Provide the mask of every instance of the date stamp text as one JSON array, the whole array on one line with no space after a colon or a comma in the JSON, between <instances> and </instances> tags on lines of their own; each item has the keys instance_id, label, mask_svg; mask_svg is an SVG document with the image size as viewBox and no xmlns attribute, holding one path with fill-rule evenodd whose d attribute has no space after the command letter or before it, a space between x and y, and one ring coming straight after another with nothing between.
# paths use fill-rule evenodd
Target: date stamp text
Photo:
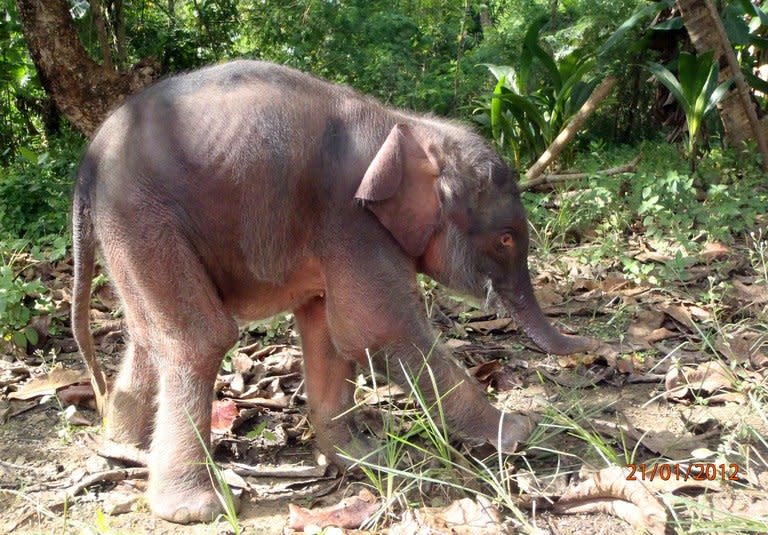
<instances>
[{"instance_id":1,"label":"date stamp text","mask_svg":"<svg viewBox=\"0 0 768 535\"><path fill-rule=\"evenodd\" d=\"M741 469L738 464L694 463L659 463L657 464L628 464L629 472L626 477L627 480L652 481L657 478L663 480L703 481L726 480L734 481L738 480Z\"/></svg>"}]
</instances>

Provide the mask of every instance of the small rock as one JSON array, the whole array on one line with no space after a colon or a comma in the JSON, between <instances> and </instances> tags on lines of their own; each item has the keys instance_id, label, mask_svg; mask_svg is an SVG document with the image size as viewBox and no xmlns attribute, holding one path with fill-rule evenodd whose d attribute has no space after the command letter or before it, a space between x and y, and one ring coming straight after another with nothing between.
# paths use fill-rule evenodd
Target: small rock
<instances>
[{"instance_id":1,"label":"small rock","mask_svg":"<svg viewBox=\"0 0 768 535\"><path fill-rule=\"evenodd\" d=\"M110 469L109 462L105 458L95 455L88 458L85 464L87 471L91 474L104 471Z\"/></svg>"},{"instance_id":2,"label":"small rock","mask_svg":"<svg viewBox=\"0 0 768 535\"><path fill-rule=\"evenodd\" d=\"M78 467L71 473L70 478L73 484L77 483L83 479L86 475L88 473L86 469L82 467Z\"/></svg>"},{"instance_id":3,"label":"small rock","mask_svg":"<svg viewBox=\"0 0 768 535\"><path fill-rule=\"evenodd\" d=\"M103 504L104 512L109 515L115 515L124 514L130 512L133 506L139 499L141 495L132 493L130 494L118 492L110 492L106 497Z\"/></svg>"},{"instance_id":4,"label":"small rock","mask_svg":"<svg viewBox=\"0 0 768 535\"><path fill-rule=\"evenodd\" d=\"M69 405L64 411L64 415L68 423L74 425L78 425L89 426L93 423L88 419L81 413L77 409L76 405Z\"/></svg>"}]
</instances>

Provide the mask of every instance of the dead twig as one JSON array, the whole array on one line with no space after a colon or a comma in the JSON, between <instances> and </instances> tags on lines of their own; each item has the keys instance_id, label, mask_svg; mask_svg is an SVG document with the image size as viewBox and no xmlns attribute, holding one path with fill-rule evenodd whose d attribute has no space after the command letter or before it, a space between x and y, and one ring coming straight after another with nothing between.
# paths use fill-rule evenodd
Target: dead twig
<instances>
[{"instance_id":1,"label":"dead twig","mask_svg":"<svg viewBox=\"0 0 768 535\"><path fill-rule=\"evenodd\" d=\"M80 481L69 488L66 492L67 499L71 499L88 487L97 483L106 482L118 482L130 479L145 479L148 475L148 468L120 468L98 472L85 477Z\"/></svg>"},{"instance_id":2,"label":"dead twig","mask_svg":"<svg viewBox=\"0 0 768 535\"><path fill-rule=\"evenodd\" d=\"M552 163L581 128L587 119L597 108L600 102L608 96L617 81L615 77L608 76L597 86L587 100L550 145L547 149L529 169L526 174L526 179L530 181L537 178L541 175L548 165Z\"/></svg>"},{"instance_id":3,"label":"dead twig","mask_svg":"<svg viewBox=\"0 0 768 535\"><path fill-rule=\"evenodd\" d=\"M596 175L605 176L634 172L642 158L642 155L639 155L628 163L623 165L610 168L592 173L571 173L544 175L534 179L521 183L518 187L520 191L528 191L545 184L553 184L572 180L581 179Z\"/></svg>"}]
</instances>

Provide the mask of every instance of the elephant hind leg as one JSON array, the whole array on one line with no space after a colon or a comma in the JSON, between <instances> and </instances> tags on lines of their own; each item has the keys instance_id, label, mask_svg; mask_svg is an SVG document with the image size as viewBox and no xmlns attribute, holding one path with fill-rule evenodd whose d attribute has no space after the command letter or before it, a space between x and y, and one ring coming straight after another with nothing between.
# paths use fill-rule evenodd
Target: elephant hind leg
<instances>
[{"instance_id":1,"label":"elephant hind leg","mask_svg":"<svg viewBox=\"0 0 768 535\"><path fill-rule=\"evenodd\" d=\"M318 447L338 464L344 466L351 465L351 461L340 456L359 458L365 456L375 450L375 443L365 435L357 430L350 411L354 406L354 382L356 367L355 361L346 358L338 352L332 341L327 323L325 298L317 297L293 311L300 334L304 361L305 381L310 412L310 420L315 428Z\"/></svg>"},{"instance_id":2,"label":"elephant hind leg","mask_svg":"<svg viewBox=\"0 0 768 535\"><path fill-rule=\"evenodd\" d=\"M133 338L132 358L120 374L125 388L118 388L116 394L125 395L124 399L114 398L113 407L126 415L110 432L118 438L123 432L134 442L141 434L130 430L128 402L146 394L148 399L138 400L135 408L150 406L153 424L148 460L149 473L148 500L152 511L162 518L181 523L212 520L222 509L206 466L204 448L210 447L210 426L213 385L223 355L236 342L238 330L235 321L225 310L217 291L198 255L185 238L184 232L173 224L150 216L131 228L111 233L121 237L119 243L111 243L108 235L103 248L111 269L114 265L118 271L114 279L123 301ZM154 385L152 392L146 385Z\"/></svg>"}]
</instances>

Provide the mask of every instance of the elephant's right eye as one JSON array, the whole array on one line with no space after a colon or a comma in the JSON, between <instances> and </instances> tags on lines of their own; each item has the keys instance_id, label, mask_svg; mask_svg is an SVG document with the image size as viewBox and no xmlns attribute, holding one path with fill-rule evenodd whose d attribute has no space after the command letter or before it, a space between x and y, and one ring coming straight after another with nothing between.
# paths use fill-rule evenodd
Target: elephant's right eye
<instances>
[{"instance_id":1,"label":"elephant's right eye","mask_svg":"<svg viewBox=\"0 0 768 535\"><path fill-rule=\"evenodd\" d=\"M514 246L515 241L514 238L511 233L504 233L500 236L499 240L501 244L505 247L510 247Z\"/></svg>"}]
</instances>

